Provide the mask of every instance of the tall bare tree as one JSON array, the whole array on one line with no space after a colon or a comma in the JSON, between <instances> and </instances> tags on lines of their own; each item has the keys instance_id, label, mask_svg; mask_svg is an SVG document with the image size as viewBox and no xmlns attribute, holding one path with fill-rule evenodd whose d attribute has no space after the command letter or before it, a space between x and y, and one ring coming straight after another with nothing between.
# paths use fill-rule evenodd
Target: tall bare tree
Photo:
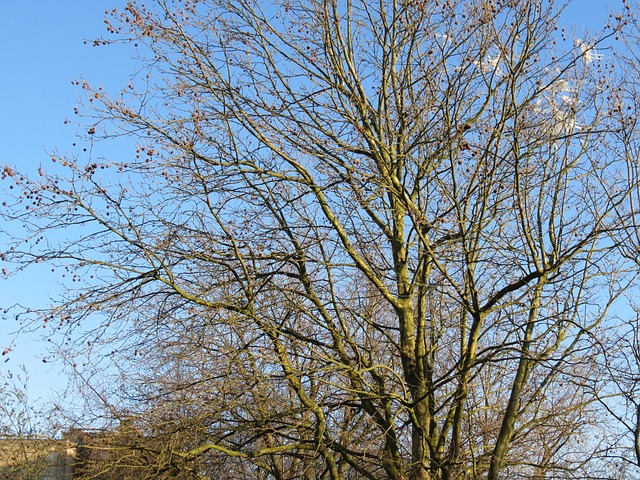
<instances>
[{"instance_id":1,"label":"tall bare tree","mask_svg":"<svg viewBox=\"0 0 640 480\"><path fill-rule=\"evenodd\" d=\"M620 134L636 128L623 72L615 66L611 45L626 20L616 15L598 36L577 39L558 26L560 11L548 0L297 1L157 0L150 5L131 1L123 11L113 11L108 27L115 36L135 43L146 60L141 74L118 96L82 83L92 110L87 138L127 135L138 142L137 152L124 159L54 156L62 171L27 180L7 166L4 172L19 193L3 214L29 228L4 256L19 266L46 260L60 266L77 282L62 302L41 313L40 320L61 328L72 344L92 347L88 362L111 365L113 391L93 389L112 415L136 426L140 440L126 445L144 455L147 475L187 473L195 478L463 479L616 477L618 468L594 433L607 423L595 392L610 321L609 309L634 280L618 247L633 225L635 177L628 174L630 137Z\"/></svg>"}]
</instances>

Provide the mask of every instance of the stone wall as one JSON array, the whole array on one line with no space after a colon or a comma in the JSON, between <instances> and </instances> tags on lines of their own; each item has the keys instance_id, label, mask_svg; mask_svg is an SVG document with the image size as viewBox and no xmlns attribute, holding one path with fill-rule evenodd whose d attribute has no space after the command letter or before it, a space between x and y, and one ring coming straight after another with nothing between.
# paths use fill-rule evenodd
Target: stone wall
<instances>
[{"instance_id":1,"label":"stone wall","mask_svg":"<svg viewBox=\"0 0 640 480\"><path fill-rule=\"evenodd\" d=\"M72 480L76 461L76 447L70 441L40 438L18 438L6 437L0 439L0 480Z\"/></svg>"}]
</instances>

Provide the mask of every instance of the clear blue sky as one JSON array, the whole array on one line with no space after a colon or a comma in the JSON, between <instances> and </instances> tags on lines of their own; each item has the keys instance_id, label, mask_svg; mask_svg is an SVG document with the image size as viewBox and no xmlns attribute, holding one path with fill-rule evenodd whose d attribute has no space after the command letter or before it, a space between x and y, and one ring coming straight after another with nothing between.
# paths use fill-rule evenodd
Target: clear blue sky
<instances>
[{"instance_id":1,"label":"clear blue sky","mask_svg":"<svg viewBox=\"0 0 640 480\"><path fill-rule=\"evenodd\" d=\"M85 78L92 82L116 89L127 83L128 77L135 67L126 48L118 46L96 47L84 43L84 39L92 39L106 32L103 21L105 9L124 5L124 0L44 0L18 1L5 0L0 3L0 165L11 164L24 171L34 172L40 164L47 165L51 162L47 154L57 148L62 152L71 151L75 140L75 126L64 124L65 118L73 118L73 109L80 95L80 88L72 85L72 80ZM9 357L0 357L0 372L16 371L19 364L26 365L30 373L30 396L47 399L53 390L61 390L67 383L58 368L42 361L46 354L46 344L35 341L27 336L21 336ZM26 272L8 281L0 281L0 308L17 303L27 307L43 306L59 290L44 267ZM0 349L12 345L15 325L5 321L0 324Z\"/></svg>"},{"instance_id":2,"label":"clear blue sky","mask_svg":"<svg viewBox=\"0 0 640 480\"><path fill-rule=\"evenodd\" d=\"M11 164L25 171L35 171L39 164L47 165L49 161L47 153L57 148L63 152L72 150L71 144L75 141L73 126L64 125L65 118L73 116L73 108L80 93L78 88L71 84L73 79L85 78L94 84L102 83L109 91L126 84L129 75L135 71L135 63L130 60L130 51L124 47L115 46L95 48L84 44L84 39L91 39L105 33L104 12L107 8L121 7L125 0L2 0L0 9L0 165ZM47 346L26 336L19 338L7 362L3 363L6 357L0 357L0 371L17 370L18 365L25 363L31 374L30 390L33 397L49 398L51 391L62 389L67 382L56 367L42 362ZM31 270L8 281L0 281L0 307L17 303L27 306L37 306L45 304L51 296L56 296L57 287L43 270ZM565 13L566 23L576 25L576 34L580 35L583 25L594 31L606 21L607 9L621 0L576 0ZM0 325L0 348L9 346L14 338L10 333L16 326L3 321Z\"/></svg>"}]
</instances>

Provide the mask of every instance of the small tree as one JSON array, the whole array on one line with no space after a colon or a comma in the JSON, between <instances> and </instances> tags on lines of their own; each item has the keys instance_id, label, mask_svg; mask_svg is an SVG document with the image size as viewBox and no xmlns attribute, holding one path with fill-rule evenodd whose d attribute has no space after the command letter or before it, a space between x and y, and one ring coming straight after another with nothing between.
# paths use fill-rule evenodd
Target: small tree
<instances>
[{"instance_id":1,"label":"small tree","mask_svg":"<svg viewBox=\"0 0 640 480\"><path fill-rule=\"evenodd\" d=\"M60 480L70 480L73 460L67 451L67 446L53 438L55 427L51 413L28 397L28 376L24 368L17 373L9 371L0 375L0 479L39 479L54 472L59 474Z\"/></svg>"},{"instance_id":2,"label":"small tree","mask_svg":"<svg viewBox=\"0 0 640 480\"><path fill-rule=\"evenodd\" d=\"M545 0L409 1L397 2L158 0L150 8L134 0L114 14L108 30L135 43L147 54L145 88L132 84L113 98L83 82L96 121L87 127L89 138L129 135L139 142L134 158L101 160L55 155L64 173L28 180L5 168L20 194L3 214L28 227L29 237L19 238L5 256L20 265L47 260L64 267L78 284L59 305L41 313L42 321L61 327L76 344L90 347L93 362L110 360L115 389L108 397L110 415L127 417L143 438L159 438L159 446L145 467L150 476L161 465L201 478L329 478L333 479L580 478L615 474L600 468L607 452L601 441L582 442L584 434L605 426L594 389L612 306L633 278L617 248L638 214L630 199L638 180L628 173L630 132L635 131L635 112L628 110L626 81L606 45L625 24L620 16L592 38L572 38L558 26L558 9Z\"/></svg>"}]
</instances>

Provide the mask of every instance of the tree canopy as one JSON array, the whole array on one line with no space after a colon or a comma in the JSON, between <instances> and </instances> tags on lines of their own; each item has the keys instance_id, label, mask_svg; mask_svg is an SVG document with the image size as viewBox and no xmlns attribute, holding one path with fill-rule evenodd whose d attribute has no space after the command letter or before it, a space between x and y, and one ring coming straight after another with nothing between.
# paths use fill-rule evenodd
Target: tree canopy
<instances>
[{"instance_id":1,"label":"tree canopy","mask_svg":"<svg viewBox=\"0 0 640 480\"><path fill-rule=\"evenodd\" d=\"M639 173L637 109L637 24L629 4L591 37L564 30L559 22L562 8L547 0L458 0L346 1L158 0L147 3L135 1L110 13L108 40L134 42L141 55L141 71L120 93L110 94L83 81L85 134L96 141L122 135L135 140L138 150L122 159L54 154L55 166L30 179L6 165L3 175L15 194L2 211L4 218L26 227L2 257L17 269L48 261L73 279L65 296L48 309L29 313L31 320L57 327L61 350L101 407L91 413L121 422L122 444L108 457L114 468L130 467L141 478L379 479L628 478L639 473L640 450L636 392L638 357L633 293L637 287ZM101 374L111 379L108 387L91 381Z\"/></svg>"}]
</instances>

